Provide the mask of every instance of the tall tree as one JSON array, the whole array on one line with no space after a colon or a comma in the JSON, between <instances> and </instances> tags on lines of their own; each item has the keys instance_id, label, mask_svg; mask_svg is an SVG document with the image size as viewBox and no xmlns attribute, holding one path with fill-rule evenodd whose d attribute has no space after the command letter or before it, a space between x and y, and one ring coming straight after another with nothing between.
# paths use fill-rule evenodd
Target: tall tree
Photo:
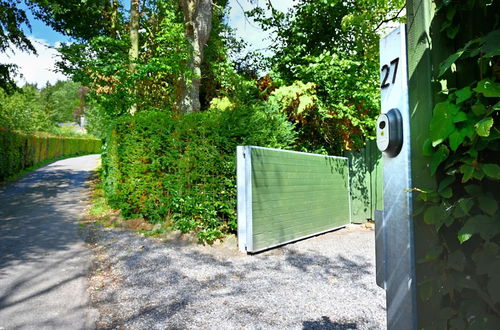
<instances>
[{"instance_id":1,"label":"tall tree","mask_svg":"<svg viewBox=\"0 0 500 330\"><path fill-rule=\"evenodd\" d=\"M9 0L0 0L0 52L5 52L13 46L20 50L30 52L36 54L36 50L28 38L22 30L23 23L31 29L31 27L24 11L16 7L16 3ZM6 63L0 63L0 88L10 91L16 88L13 78L16 73L17 68L15 65Z\"/></svg>"},{"instance_id":2,"label":"tall tree","mask_svg":"<svg viewBox=\"0 0 500 330\"><path fill-rule=\"evenodd\" d=\"M181 113L188 113L200 111L200 99L201 67L204 54L203 52L210 35L212 20L212 0L181 0L180 3L184 14L185 34L191 46L191 56L188 65L193 75L183 77L180 82L177 105Z\"/></svg>"},{"instance_id":3,"label":"tall tree","mask_svg":"<svg viewBox=\"0 0 500 330\"><path fill-rule=\"evenodd\" d=\"M139 0L131 0L130 7L130 38L129 61L129 67L131 74L134 74L136 70L137 62L139 58ZM137 110L137 105L134 101L130 108L129 113L134 114ZM135 96L135 86L132 86L132 95Z\"/></svg>"}]
</instances>

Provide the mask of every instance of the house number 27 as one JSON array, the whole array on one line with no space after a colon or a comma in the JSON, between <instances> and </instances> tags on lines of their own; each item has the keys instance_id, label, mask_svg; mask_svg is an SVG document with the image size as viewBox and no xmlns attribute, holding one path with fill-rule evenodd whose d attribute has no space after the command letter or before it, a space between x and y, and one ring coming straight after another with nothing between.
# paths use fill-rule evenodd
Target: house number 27
<instances>
[{"instance_id":1,"label":"house number 27","mask_svg":"<svg viewBox=\"0 0 500 330\"><path fill-rule=\"evenodd\" d=\"M389 87L391 83L388 80L392 71L393 71L392 76L392 84L394 84L396 80L397 71L398 69L399 57L392 60L388 66L388 64L384 64L381 69L383 78L382 81L381 85L381 89L383 89Z\"/></svg>"}]
</instances>

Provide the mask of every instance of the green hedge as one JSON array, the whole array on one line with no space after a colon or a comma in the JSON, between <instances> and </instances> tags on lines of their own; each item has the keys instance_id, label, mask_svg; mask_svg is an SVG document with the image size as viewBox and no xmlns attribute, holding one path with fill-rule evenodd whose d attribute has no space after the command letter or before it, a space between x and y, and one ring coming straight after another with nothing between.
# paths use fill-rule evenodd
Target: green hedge
<instances>
[{"instance_id":1,"label":"green hedge","mask_svg":"<svg viewBox=\"0 0 500 330\"><path fill-rule=\"evenodd\" d=\"M210 242L236 230L236 203L235 154L237 145L257 145L286 148L294 142L293 126L275 109L266 109L255 107L232 109L223 111L217 110L185 115L178 119L174 119L165 112L145 112L123 118L117 124L106 142L103 154L103 162L105 190L112 206L120 208L125 217L143 217L154 223L166 222L167 226L186 232L192 231L197 233L201 241Z\"/></svg>"},{"instance_id":2,"label":"green hedge","mask_svg":"<svg viewBox=\"0 0 500 330\"><path fill-rule=\"evenodd\" d=\"M31 135L0 129L0 181L6 180L5 179L18 173L24 169L42 162L59 157L80 155L83 154L100 153L101 149L101 141L96 139L86 138L45 136L37 135Z\"/></svg>"}]
</instances>

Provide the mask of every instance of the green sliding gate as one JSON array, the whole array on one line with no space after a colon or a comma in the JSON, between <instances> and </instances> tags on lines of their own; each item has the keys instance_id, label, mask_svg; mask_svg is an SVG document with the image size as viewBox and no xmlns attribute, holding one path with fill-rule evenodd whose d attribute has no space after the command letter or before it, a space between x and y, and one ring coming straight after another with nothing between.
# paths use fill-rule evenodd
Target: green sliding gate
<instances>
[{"instance_id":1,"label":"green sliding gate","mask_svg":"<svg viewBox=\"0 0 500 330\"><path fill-rule=\"evenodd\" d=\"M304 153L250 146L237 147L238 171L237 175L238 187L238 237L240 251L256 252L344 226L350 222L349 174L347 158Z\"/></svg>"}]
</instances>

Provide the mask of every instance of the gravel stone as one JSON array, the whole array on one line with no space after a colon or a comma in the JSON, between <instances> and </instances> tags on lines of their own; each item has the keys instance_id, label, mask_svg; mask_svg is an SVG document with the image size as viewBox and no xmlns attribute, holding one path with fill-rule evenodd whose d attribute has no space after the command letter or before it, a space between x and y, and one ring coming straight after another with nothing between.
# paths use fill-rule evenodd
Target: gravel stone
<instances>
[{"instance_id":1,"label":"gravel stone","mask_svg":"<svg viewBox=\"0 0 500 330\"><path fill-rule=\"evenodd\" d=\"M94 307L98 308L101 314L97 329L331 329L386 329L385 292L375 284L374 229L352 224L345 228L258 254L250 255L239 253L233 244L212 246L204 246L177 240L162 241L143 237L126 230L105 228L88 224L85 234L95 253L94 265L90 279L90 291Z\"/></svg>"}]
</instances>

